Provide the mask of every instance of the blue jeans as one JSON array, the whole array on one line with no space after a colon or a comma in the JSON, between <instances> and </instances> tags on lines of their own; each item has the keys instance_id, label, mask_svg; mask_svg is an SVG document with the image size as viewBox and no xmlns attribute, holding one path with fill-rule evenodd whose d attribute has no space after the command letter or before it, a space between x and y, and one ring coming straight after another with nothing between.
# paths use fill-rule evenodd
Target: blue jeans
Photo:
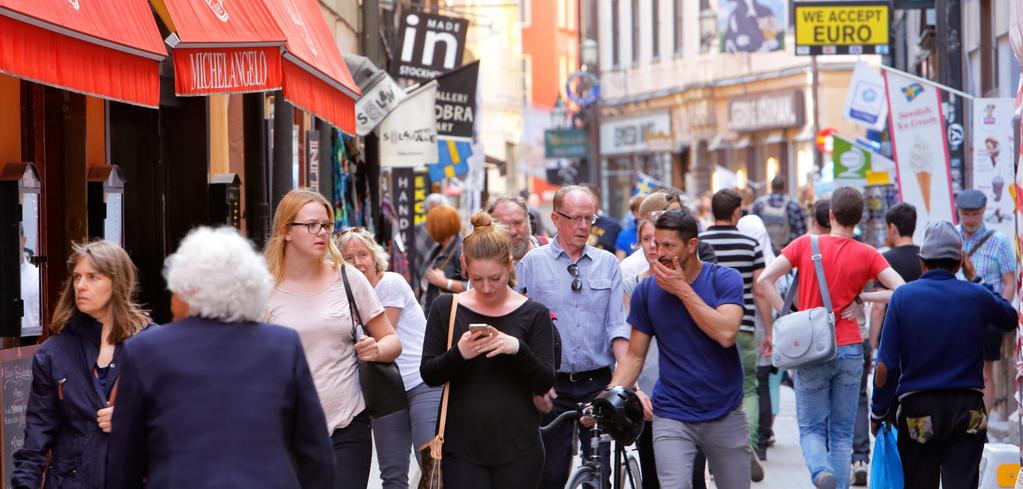
<instances>
[{"instance_id":1,"label":"blue jeans","mask_svg":"<svg viewBox=\"0 0 1023 489\"><path fill-rule=\"evenodd\" d=\"M854 423L858 408L859 390L863 367L863 344L840 346L836 358L826 363L797 369L795 379L796 405L802 452L813 482L822 472L831 472L835 477L838 489L849 487Z\"/></svg>"}]
</instances>

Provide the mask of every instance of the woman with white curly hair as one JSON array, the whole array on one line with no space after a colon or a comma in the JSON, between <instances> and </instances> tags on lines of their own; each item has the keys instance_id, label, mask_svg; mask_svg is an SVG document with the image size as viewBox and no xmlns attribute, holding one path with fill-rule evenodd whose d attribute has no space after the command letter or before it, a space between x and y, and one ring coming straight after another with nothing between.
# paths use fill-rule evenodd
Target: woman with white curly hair
<instances>
[{"instance_id":1,"label":"woman with white curly hair","mask_svg":"<svg viewBox=\"0 0 1023 489\"><path fill-rule=\"evenodd\" d=\"M332 238L334 223L333 206L319 192L299 187L288 192L276 208L271 237L263 252L276 284L265 309L264 320L296 329L303 343L326 419L326 426L335 447L335 478L338 489L364 489L368 484L372 455L371 419L365 405L358 373L358 360L370 362L392 362L401 354L402 346L372 287L363 274L346 267ZM363 336L355 331L351 309L356 310L367 334ZM349 292L354 299L350 307Z\"/></svg>"},{"instance_id":2,"label":"woman with white curly hair","mask_svg":"<svg viewBox=\"0 0 1023 489\"><path fill-rule=\"evenodd\" d=\"M402 351L396 361L401 373L409 408L373 420L372 425L377 457L384 489L408 489L409 449L423 445L434 436L442 388L427 386L420 375L419 369L426 326L426 317L408 281L398 273L388 272L388 254L367 230L357 227L340 231L337 240L344 261L362 273L373 287L389 321L394 324L402 345Z\"/></svg>"},{"instance_id":3,"label":"woman with white curly hair","mask_svg":"<svg viewBox=\"0 0 1023 489\"><path fill-rule=\"evenodd\" d=\"M262 257L232 228L201 228L191 231L174 254L166 259L164 273L171 293L175 322L140 335L124 346L118 397L109 452L108 489L263 487L331 489L334 485L333 456L329 437L324 428L326 422L298 334L287 328L257 322L275 283Z\"/></svg>"}]
</instances>

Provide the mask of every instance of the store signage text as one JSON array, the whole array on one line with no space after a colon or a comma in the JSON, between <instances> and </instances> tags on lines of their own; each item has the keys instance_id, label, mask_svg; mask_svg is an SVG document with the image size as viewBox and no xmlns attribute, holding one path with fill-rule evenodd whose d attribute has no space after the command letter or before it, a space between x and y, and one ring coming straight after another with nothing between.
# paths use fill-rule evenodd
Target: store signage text
<instances>
[{"instance_id":1,"label":"store signage text","mask_svg":"<svg viewBox=\"0 0 1023 489\"><path fill-rule=\"evenodd\" d=\"M176 92L180 95L201 95L211 93L239 93L277 89L281 84L280 47L256 47L254 48L233 48L213 49L183 48L174 50Z\"/></svg>"},{"instance_id":2,"label":"store signage text","mask_svg":"<svg viewBox=\"0 0 1023 489\"><path fill-rule=\"evenodd\" d=\"M797 55L842 54L887 54L889 42L889 23L891 6L889 1L850 1L848 2L795 2L793 7L795 18Z\"/></svg>"},{"instance_id":3,"label":"store signage text","mask_svg":"<svg viewBox=\"0 0 1023 489\"><path fill-rule=\"evenodd\" d=\"M672 129L670 112L666 111L657 113L603 122L601 126L601 154L621 154L652 151L671 150L664 147L663 141L674 141L674 134Z\"/></svg>"},{"instance_id":4,"label":"store signage text","mask_svg":"<svg viewBox=\"0 0 1023 489\"><path fill-rule=\"evenodd\" d=\"M401 31L403 35L398 63L394 63L393 75L400 78L422 81L432 79L445 72L452 70L461 64L464 51L466 34L468 23L467 19L443 16L421 12L410 12L402 18Z\"/></svg>"},{"instance_id":5,"label":"store signage text","mask_svg":"<svg viewBox=\"0 0 1023 489\"><path fill-rule=\"evenodd\" d=\"M356 134L363 137L368 134L405 98L406 94L390 76L384 75L370 88L364 92L355 105L356 119Z\"/></svg>"},{"instance_id":6,"label":"store signage text","mask_svg":"<svg viewBox=\"0 0 1023 489\"><path fill-rule=\"evenodd\" d=\"M729 103L729 114L728 127L734 131L745 132L802 126L805 120L803 91L798 90L732 99Z\"/></svg>"}]
</instances>

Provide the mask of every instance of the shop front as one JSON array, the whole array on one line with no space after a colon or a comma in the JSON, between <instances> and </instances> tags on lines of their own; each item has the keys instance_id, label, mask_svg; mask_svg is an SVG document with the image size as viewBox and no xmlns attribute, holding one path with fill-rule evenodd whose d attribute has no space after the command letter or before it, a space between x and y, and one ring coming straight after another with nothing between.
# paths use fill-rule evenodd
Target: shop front
<instances>
[{"instance_id":1,"label":"shop front","mask_svg":"<svg viewBox=\"0 0 1023 489\"><path fill-rule=\"evenodd\" d=\"M771 180L780 173L792 183L790 190L796 188L792 170L795 140L799 131L806 124L804 91L800 89L785 90L730 98L727 103L727 127L729 135L734 135L732 139L724 141L717 150L717 164L737 173L740 186L751 186L757 194L769 193Z\"/></svg>"},{"instance_id":2,"label":"shop front","mask_svg":"<svg viewBox=\"0 0 1023 489\"><path fill-rule=\"evenodd\" d=\"M677 154L679 150L673 129L671 110L659 110L634 115L602 120L600 130L601 173L601 185L604 213L619 219L628 213L629 201L638 175L642 173L660 182L671 185L675 176L674 168L679 158Z\"/></svg>"}]
</instances>

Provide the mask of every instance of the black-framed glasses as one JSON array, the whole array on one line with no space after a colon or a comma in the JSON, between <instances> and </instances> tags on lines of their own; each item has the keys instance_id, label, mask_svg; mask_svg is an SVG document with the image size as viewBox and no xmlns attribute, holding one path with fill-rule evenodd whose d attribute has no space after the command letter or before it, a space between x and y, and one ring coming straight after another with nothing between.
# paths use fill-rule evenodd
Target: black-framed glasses
<instances>
[{"instance_id":1,"label":"black-framed glasses","mask_svg":"<svg viewBox=\"0 0 1023 489\"><path fill-rule=\"evenodd\" d=\"M570 216L559 211L555 210L554 212L563 218L571 222L572 224L577 226L581 224L585 223L589 225L593 225L597 221L598 217L597 215L584 216Z\"/></svg>"},{"instance_id":2,"label":"black-framed glasses","mask_svg":"<svg viewBox=\"0 0 1023 489\"><path fill-rule=\"evenodd\" d=\"M298 222L289 223L290 226L304 226L310 235L317 235L324 230L328 234L332 233L334 229L334 223L330 222L310 222L306 223Z\"/></svg>"},{"instance_id":3,"label":"black-framed glasses","mask_svg":"<svg viewBox=\"0 0 1023 489\"><path fill-rule=\"evenodd\" d=\"M567 270L573 277L571 288L573 292L578 292L582 290L582 282L579 273L579 268L577 264L573 263L573 264L568 265Z\"/></svg>"}]
</instances>

